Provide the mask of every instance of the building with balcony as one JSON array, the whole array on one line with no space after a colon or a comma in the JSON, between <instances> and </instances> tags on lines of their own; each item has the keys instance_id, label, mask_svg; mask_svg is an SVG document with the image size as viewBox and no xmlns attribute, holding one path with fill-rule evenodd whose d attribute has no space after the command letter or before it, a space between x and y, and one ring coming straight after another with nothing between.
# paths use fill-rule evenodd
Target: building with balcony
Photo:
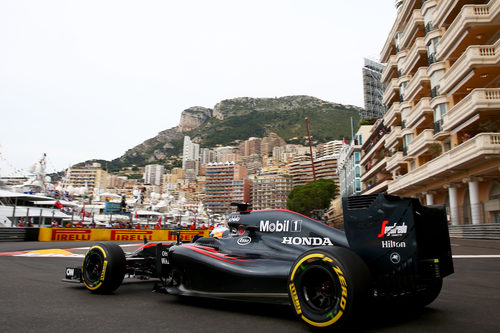
<instances>
[{"instance_id":1,"label":"building with balcony","mask_svg":"<svg viewBox=\"0 0 500 333\"><path fill-rule=\"evenodd\" d=\"M343 145L343 141L341 140L334 140L328 142L317 145L315 151L315 158L318 158L332 155L339 154L341 150Z\"/></svg>"},{"instance_id":2,"label":"building with balcony","mask_svg":"<svg viewBox=\"0 0 500 333\"><path fill-rule=\"evenodd\" d=\"M238 165L233 162L227 162L223 163L213 163L206 165L205 176L206 174L205 190L204 205L214 213L219 214L227 214L235 210L229 205L235 200L249 202L250 200L250 191L249 184L239 182L247 179L248 175L247 169L243 166Z\"/></svg>"},{"instance_id":3,"label":"building with balcony","mask_svg":"<svg viewBox=\"0 0 500 333\"><path fill-rule=\"evenodd\" d=\"M289 177L285 177L282 173L274 171L264 172L254 177L252 184L252 208L256 210L259 209L286 209L288 196L292 188L292 179Z\"/></svg>"},{"instance_id":4,"label":"building with balcony","mask_svg":"<svg viewBox=\"0 0 500 333\"><path fill-rule=\"evenodd\" d=\"M370 129L362 143L361 149L362 153L361 159L359 163L361 167L361 190L362 194L369 194L385 192L387 191L387 187L391 179L391 175L386 169L386 158L388 154L385 144L389 134L382 118L375 122Z\"/></svg>"},{"instance_id":5,"label":"building with balcony","mask_svg":"<svg viewBox=\"0 0 500 333\"><path fill-rule=\"evenodd\" d=\"M311 182L318 179L332 179L335 183L338 189L340 185L339 181L339 177L337 173L337 160L340 154L335 154L322 157L314 160L314 170L309 156L297 156L292 162L288 164L289 173L292 178L293 187Z\"/></svg>"},{"instance_id":6,"label":"building with balcony","mask_svg":"<svg viewBox=\"0 0 500 333\"><path fill-rule=\"evenodd\" d=\"M361 167L360 162L362 153L361 149L364 142L364 138L367 138L371 132L372 125L362 125L360 127L355 135L353 140L348 144L343 145L339 155L337 169L337 173L339 178L340 194L342 197L351 196L356 196L361 194Z\"/></svg>"},{"instance_id":7,"label":"building with balcony","mask_svg":"<svg viewBox=\"0 0 500 333\"><path fill-rule=\"evenodd\" d=\"M383 161L369 159L378 177L386 173L391 174L386 187L376 189L377 192L420 198L424 204L446 204L450 223L456 225L500 222L500 21L500 1L493 0L487 1L461 0L454 1L436 0L403 1L394 24L381 53L381 61L387 65L380 78L387 86L382 98L388 109L383 119L387 132L383 145L388 154ZM366 182L373 177L364 172Z\"/></svg>"},{"instance_id":8,"label":"building with balcony","mask_svg":"<svg viewBox=\"0 0 500 333\"><path fill-rule=\"evenodd\" d=\"M94 189L103 189L107 187L107 178L108 174L106 170L103 170L100 163L93 163L90 165L86 165L82 167L73 167L68 169L67 174L68 181L68 185L74 188L86 188L88 191L88 193L92 193Z\"/></svg>"}]
</instances>

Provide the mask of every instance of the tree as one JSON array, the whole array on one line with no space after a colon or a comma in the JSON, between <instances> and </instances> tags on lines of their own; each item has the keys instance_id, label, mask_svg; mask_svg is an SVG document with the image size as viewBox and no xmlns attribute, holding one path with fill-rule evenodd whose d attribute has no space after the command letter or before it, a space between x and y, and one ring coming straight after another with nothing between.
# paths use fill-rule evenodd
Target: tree
<instances>
[{"instance_id":1,"label":"tree","mask_svg":"<svg viewBox=\"0 0 500 333\"><path fill-rule=\"evenodd\" d=\"M313 182L303 185L296 186L289 194L287 202L287 207L292 210L312 218L314 210L323 210L329 207L331 201L335 196L337 187L333 180L329 179L320 179Z\"/></svg>"}]
</instances>

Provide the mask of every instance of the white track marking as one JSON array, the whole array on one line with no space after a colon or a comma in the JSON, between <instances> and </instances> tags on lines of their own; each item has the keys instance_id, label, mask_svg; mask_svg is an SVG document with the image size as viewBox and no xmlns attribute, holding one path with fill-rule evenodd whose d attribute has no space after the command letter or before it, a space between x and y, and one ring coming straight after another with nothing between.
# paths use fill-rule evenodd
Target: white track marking
<instances>
[{"instance_id":1,"label":"white track marking","mask_svg":"<svg viewBox=\"0 0 500 333\"><path fill-rule=\"evenodd\" d=\"M500 255L453 255L452 257L455 259L472 258L500 258Z\"/></svg>"}]
</instances>

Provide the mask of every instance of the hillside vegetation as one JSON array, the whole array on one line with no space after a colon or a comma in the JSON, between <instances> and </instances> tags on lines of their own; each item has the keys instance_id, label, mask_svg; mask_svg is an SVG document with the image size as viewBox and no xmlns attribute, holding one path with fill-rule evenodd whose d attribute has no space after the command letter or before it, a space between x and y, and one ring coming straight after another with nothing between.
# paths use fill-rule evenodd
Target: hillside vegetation
<instances>
[{"instance_id":1,"label":"hillside vegetation","mask_svg":"<svg viewBox=\"0 0 500 333\"><path fill-rule=\"evenodd\" d=\"M156 136L130 149L122 156L112 161L104 163L111 173L126 167L139 166L155 163L164 165L169 169L178 165L182 152L183 136L188 135L194 141L199 143L201 147L209 148L234 144L241 140L245 140L251 137L265 137L271 132L276 133L288 143L306 144L305 139L307 135L305 117L308 117L311 136L315 144L322 143L333 140L351 137L351 117L354 125L354 132L359 127L360 113L361 108L353 106L327 102L314 97L306 96L288 96L277 98L238 98L221 101L211 109L196 107L184 110L179 126L162 131Z\"/></svg>"}]
</instances>

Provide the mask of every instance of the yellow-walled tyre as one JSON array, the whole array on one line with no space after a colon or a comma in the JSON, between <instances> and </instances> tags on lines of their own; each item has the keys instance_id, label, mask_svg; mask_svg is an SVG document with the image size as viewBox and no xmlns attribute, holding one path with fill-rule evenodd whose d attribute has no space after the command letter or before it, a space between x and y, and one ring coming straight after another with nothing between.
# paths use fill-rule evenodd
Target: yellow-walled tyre
<instances>
[{"instance_id":1,"label":"yellow-walled tyre","mask_svg":"<svg viewBox=\"0 0 500 333\"><path fill-rule=\"evenodd\" d=\"M118 245L109 243L98 243L90 248L85 256L82 267L82 276L83 282L87 289L94 293L104 294L114 292L121 284L125 275L126 263L125 256L123 251Z\"/></svg>"},{"instance_id":2,"label":"yellow-walled tyre","mask_svg":"<svg viewBox=\"0 0 500 333\"><path fill-rule=\"evenodd\" d=\"M326 246L311 249L303 253L293 264L288 277L288 292L291 302L298 317L311 327L319 329L324 328L330 329L343 327L354 318L356 314L362 307L366 299L371 279L369 271L362 259L352 251L346 248Z\"/></svg>"}]
</instances>

